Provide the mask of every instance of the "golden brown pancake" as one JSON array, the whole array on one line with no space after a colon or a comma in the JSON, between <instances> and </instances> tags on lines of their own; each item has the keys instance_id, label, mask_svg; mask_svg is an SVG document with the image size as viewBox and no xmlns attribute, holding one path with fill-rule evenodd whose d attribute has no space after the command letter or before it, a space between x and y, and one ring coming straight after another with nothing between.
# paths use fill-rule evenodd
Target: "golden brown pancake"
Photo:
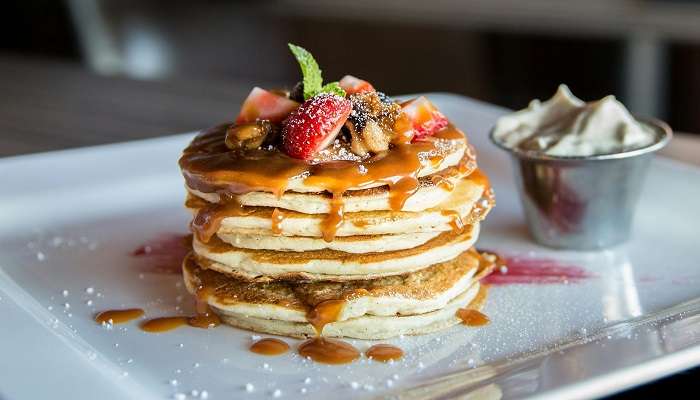
<instances>
[{"instance_id":1,"label":"golden brown pancake","mask_svg":"<svg viewBox=\"0 0 700 400\"><path fill-rule=\"evenodd\" d=\"M434 265L413 273L363 281L341 282L252 282L239 280L199 266L192 255L188 256L182 266L187 287L192 292L198 290L208 293L207 302L227 322L235 326L251 327L255 323L261 331L299 336L308 333L311 328L306 321L306 314L318 305L328 301L339 300L344 301L343 309L334 323L327 325L330 330L343 328L352 334L347 336L358 337L358 327L365 326L367 318L381 318L381 327L391 326L396 323L414 334L419 330L454 324L457 319L452 315L436 312L451 307L462 307L475 300L484 301L478 297L479 287L473 285L492 270L494 264L481 262L477 254L471 250L450 261ZM363 338L384 337L389 333L370 329ZM406 316L419 316L410 323Z\"/></svg>"}]
</instances>

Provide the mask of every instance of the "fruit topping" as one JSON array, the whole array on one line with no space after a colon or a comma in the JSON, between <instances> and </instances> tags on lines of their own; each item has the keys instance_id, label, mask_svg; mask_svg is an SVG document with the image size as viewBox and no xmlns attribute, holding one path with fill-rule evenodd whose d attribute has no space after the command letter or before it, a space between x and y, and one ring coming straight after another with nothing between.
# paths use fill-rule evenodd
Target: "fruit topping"
<instances>
[{"instance_id":1,"label":"fruit topping","mask_svg":"<svg viewBox=\"0 0 700 400\"><path fill-rule=\"evenodd\" d=\"M228 148L232 150L250 150L258 148L270 137L273 130L272 123L268 120L256 120L258 121L234 125L228 128L226 132L225 143Z\"/></svg>"},{"instance_id":2,"label":"fruit topping","mask_svg":"<svg viewBox=\"0 0 700 400\"><path fill-rule=\"evenodd\" d=\"M291 112L299 106L298 102L291 100L284 96L256 87L250 93L242 105L240 113L235 122L239 124L253 122L259 119L264 120L268 120L273 123L280 123Z\"/></svg>"},{"instance_id":3,"label":"fruit topping","mask_svg":"<svg viewBox=\"0 0 700 400\"><path fill-rule=\"evenodd\" d=\"M368 82L358 78L351 75L345 75L339 82L340 87L349 95L366 92L375 91L374 87Z\"/></svg>"},{"instance_id":4,"label":"fruit topping","mask_svg":"<svg viewBox=\"0 0 700 400\"><path fill-rule=\"evenodd\" d=\"M333 82L323 85L322 72L317 63L309 51L303 48L289 43L288 46L300 65L302 71L303 79L301 88L303 93L304 100L307 100L321 93L329 93L344 97L346 94L337 82Z\"/></svg>"},{"instance_id":5,"label":"fruit topping","mask_svg":"<svg viewBox=\"0 0 700 400\"><path fill-rule=\"evenodd\" d=\"M352 104L352 111L346 123L346 127L350 133L351 149L355 154L363 156L371 152L376 153L388 150L390 145L398 135L394 125L400 118L402 112L400 106L390 100L387 96L380 92L370 91L354 94L349 97Z\"/></svg>"},{"instance_id":6,"label":"fruit topping","mask_svg":"<svg viewBox=\"0 0 700 400\"><path fill-rule=\"evenodd\" d=\"M352 109L352 104L349 100L336 95L324 93L316 96L303 103L300 107L290 114L282 130L282 142L284 151L291 157L307 160L311 160L315 155L333 142L341 128L347 119Z\"/></svg>"},{"instance_id":7,"label":"fruit topping","mask_svg":"<svg viewBox=\"0 0 700 400\"><path fill-rule=\"evenodd\" d=\"M413 141L418 140L430 136L448 126L448 119L428 100L423 95L418 98L405 102L401 105L403 111L411 121L414 133Z\"/></svg>"}]
</instances>

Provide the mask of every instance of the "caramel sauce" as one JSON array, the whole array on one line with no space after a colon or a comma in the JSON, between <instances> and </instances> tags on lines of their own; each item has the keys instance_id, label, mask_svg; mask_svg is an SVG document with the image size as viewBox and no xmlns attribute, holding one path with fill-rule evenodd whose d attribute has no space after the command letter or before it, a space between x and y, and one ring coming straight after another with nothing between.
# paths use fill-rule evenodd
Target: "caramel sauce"
<instances>
[{"instance_id":1,"label":"caramel sauce","mask_svg":"<svg viewBox=\"0 0 700 400\"><path fill-rule=\"evenodd\" d=\"M369 226L370 224L370 222L366 220L359 220L355 221L352 221L352 224L357 227L359 228L363 228Z\"/></svg>"},{"instance_id":2,"label":"caramel sauce","mask_svg":"<svg viewBox=\"0 0 700 400\"><path fill-rule=\"evenodd\" d=\"M151 333L159 333L168 331L173 330L180 327L188 324L188 317L182 317L177 316L173 317L164 317L151 319L144 322L140 327L142 330Z\"/></svg>"},{"instance_id":3,"label":"caramel sauce","mask_svg":"<svg viewBox=\"0 0 700 400\"><path fill-rule=\"evenodd\" d=\"M119 324L131 321L140 317L144 315L144 310L136 308L131 309L113 310L109 310L98 313L95 317L95 321L100 324L104 323Z\"/></svg>"},{"instance_id":4,"label":"caramel sauce","mask_svg":"<svg viewBox=\"0 0 700 400\"><path fill-rule=\"evenodd\" d=\"M348 343L343 341L321 337L314 337L303 342L298 348L298 352L301 356L310 358L314 361L327 364L344 364L352 362L360 357L360 353L355 347Z\"/></svg>"},{"instance_id":5,"label":"caramel sauce","mask_svg":"<svg viewBox=\"0 0 700 400\"><path fill-rule=\"evenodd\" d=\"M184 316L173 316L156 318L146 321L141 325L141 329L147 332L154 333L166 332L187 325L197 328L206 329L215 327L221 324L220 318L211 310L206 300L209 296L210 290L201 285L196 292L196 314L190 317Z\"/></svg>"},{"instance_id":6,"label":"caramel sauce","mask_svg":"<svg viewBox=\"0 0 700 400\"><path fill-rule=\"evenodd\" d=\"M331 208L325 219L321 222L321 229L323 238L326 242L330 242L334 240L337 229L341 226L344 219L344 203L342 197L342 192L334 192L331 202Z\"/></svg>"},{"instance_id":7,"label":"caramel sauce","mask_svg":"<svg viewBox=\"0 0 700 400\"><path fill-rule=\"evenodd\" d=\"M250 150L243 154L230 151L225 144L225 133L228 125L220 125L199 134L185 150L179 162L188 186L198 191L233 196L256 191L270 192L279 197L284 193L290 180L302 179L305 184L319 188L333 195L330 212L322 225L324 240L331 241L343 220L343 194L351 188L366 188L379 184L388 185L390 189L390 202L392 209L400 210L408 199L418 188L418 174L426 163L440 164L446 154L465 138L463 133L451 125L431 137L411 143L406 140L399 140L390 151L378 154L362 163L365 168L360 169L355 161L336 161L317 163L292 158L277 150ZM216 216L202 222L204 237L217 221Z\"/></svg>"},{"instance_id":8,"label":"caramel sauce","mask_svg":"<svg viewBox=\"0 0 700 400\"><path fill-rule=\"evenodd\" d=\"M289 345L285 342L281 340L273 338L264 338L253 343L250 348L251 352L258 354L270 356L280 355L285 353L290 349Z\"/></svg>"},{"instance_id":9,"label":"caramel sauce","mask_svg":"<svg viewBox=\"0 0 700 400\"><path fill-rule=\"evenodd\" d=\"M468 179L476 184L485 188L485 190L491 187L490 182L486 174L484 174L482 170L478 168L476 168L468 175Z\"/></svg>"},{"instance_id":10,"label":"caramel sauce","mask_svg":"<svg viewBox=\"0 0 700 400\"><path fill-rule=\"evenodd\" d=\"M456 313L456 316L461 319L463 324L469 326L482 326L490 323L490 319L484 314L479 311L484 305L488 292L488 285L482 283L477 294L467 307L458 309ZM481 275L484 273L488 273L493 267L493 263L486 260L482 257L480 257L480 265L477 275ZM490 265L483 266L481 262L486 262Z\"/></svg>"},{"instance_id":11,"label":"caramel sauce","mask_svg":"<svg viewBox=\"0 0 700 400\"><path fill-rule=\"evenodd\" d=\"M197 239L205 243L209 241L214 234L218 231L224 218L232 216L247 215L251 213L234 198L227 199L222 195L219 203L207 203L204 207L199 208L195 216L192 220L190 225Z\"/></svg>"},{"instance_id":12,"label":"caramel sauce","mask_svg":"<svg viewBox=\"0 0 700 400\"><path fill-rule=\"evenodd\" d=\"M282 233L282 231L280 225L284 220L285 216L283 212L277 208L275 208L272 214L271 219L272 227L271 229L274 234L278 235Z\"/></svg>"},{"instance_id":13,"label":"caramel sauce","mask_svg":"<svg viewBox=\"0 0 700 400\"><path fill-rule=\"evenodd\" d=\"M441 213L444 216L451 217L450 224L453 232L460 232L465 228L465 224L460 215L457 211L451 210L442 210Z\"/></svg>"},{"instance_id":14,"label":"caramel sauce","mask_svg":"<svg viewBox=\"0 0 700 400\"><path fill-rule=\"evenodd\" d=\"M315 328L316 334L320 336L325 326L329 323L335 322L338 318L345 304L345 300L327 300L318 304L306 314L307 321Z\"/></svg>"},{"instance_id":15,"label":"caramel sauce","mask_svg":"<svg viewBox=\"0 0 700 400\"><path fill-rule=\"evenodd\" d=\"M419 182L417 178L412 176L406 176L408 177L403 177L394 183L389 184L390 190L389 204L391 209L395 211L401 210L408 198L414 194L418 190Z\"/></svg>"},{"instance_id":16,"label":"caramel sauce","mask_svg":"<svg viewBox=\"0 0 700 400\"><path fill-rule=\"evenodd\" d=\"M189 326L205 329L216 327L221 324L220 318L210 308L207 302L210 293L210 289L203 286L198 286L196 293L196 315L189 318L187 322Z\"/></svg>"},{"instance_id":17,"label":"caramel sauce","mask_svg":"<svg viewBox=\"0 0 700 400\"><path fill-rule=\"evenodd\" d=\"M377 361L384 362L388 362L393 360L397 360L403 357L404 353L403 350L395 346L387 344L378 344L370 347L365 353L367 357Z\"/></svg>"},{"instance_id":18,"label":"caramel sauce","mask_svg":"<svg viewBox=\"0 0 700 400\"><path fill-rule=\"evenodd\" d=\"M461 319L463 324L469 326L481 326L486 325L491 321L486 315L475 309L462 308L457 310L456 316Z\"/></svg>"},{"instance_id":19,"label":"caramel sauce","mask_svg":"<svg viewBox=\"0 0 700 400\"><path fill-rule=\"evenodd\" d=\"M435 185L444 190L450 192L454 189L455 184L448 179L441 175L432 175L431 180Z\"/></svg>"}]
</instances>

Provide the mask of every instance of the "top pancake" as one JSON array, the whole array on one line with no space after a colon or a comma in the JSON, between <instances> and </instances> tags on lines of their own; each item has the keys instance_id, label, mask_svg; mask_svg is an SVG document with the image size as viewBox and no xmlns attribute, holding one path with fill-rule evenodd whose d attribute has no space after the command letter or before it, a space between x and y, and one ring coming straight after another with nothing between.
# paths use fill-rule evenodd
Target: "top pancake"
<instances>
[{"instance_id":1,"label":"top pancake","mask_svg":"<svg viewBox=\"0 0 700 400\"><path fill-rule=\"evenodd\" d=\"M279 195L286 191L302 193L343 192L373 188L387 185L402 177L424 177L458 165L467 152L467 140L463 133L451 125L427 139L409 144L397 145L392 149L362 161L336 161L312 164L307 161L291 158L279 151L261 149L241 154L231 151L225 144L225 139L227 124L214 127L199 134L185 150L180 160L180 165L188 187L201 194L227 193L237 195L253 192L265 192Z\"/></svg>"}]
</instances>

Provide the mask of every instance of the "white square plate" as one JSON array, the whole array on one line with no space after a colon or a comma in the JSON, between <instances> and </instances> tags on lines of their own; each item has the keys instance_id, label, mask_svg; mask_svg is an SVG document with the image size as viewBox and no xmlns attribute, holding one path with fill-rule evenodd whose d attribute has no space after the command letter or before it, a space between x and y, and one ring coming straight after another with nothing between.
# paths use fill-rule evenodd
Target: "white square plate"
<instances>
[{"instance_id":1,"label":"white square plate","mask_svg":"<svg viewBox=\"0 0 700 400\"><path fill-rule=\"evenodd\" d=\"M485 396L574 398L607 394L700 363L700 319L696 299L700 294L700 211L700 170L659 158L654 161L637 212L633 239L626 245L600 252L567 252L540 248L529 239L513 185L510 161L487 141L487 131L504 110L458 96L435 93L428 96L466 133L477 149L480 167L489 174L499 202L484 224L478 247L496 250L539 272L554 274L546 278L518 277L517 267L500 277L502 281L530 283L493 285L485 310L493 323L480 329L458 326L438 334L392 340L407 352L405 359L389 365L362 360L347 366L324 366L303 360L293 352L277 357L263 357L247 352L252 333L227 327L204 331L188 327L158 335L141 332L136 321L107 330L93 322L95 312L110 308L143 307L149 317L192 312L192 306L177 274L166 270L173 260L165 256L133 257L133 250L146 243L156 243L169 235L186 233L188 216L183 208L184 190L176 160L192 134L0 160L0 355L0 397L4 399L37 398L105 399L186 397L211 398L351 398L390 395L403 398L449 397L476 390ZM580 271L566 266L578 266L586 277L565 279L568 273ZM362 350L371 342L351 341Z\"/></svg>"}]
</instances>

